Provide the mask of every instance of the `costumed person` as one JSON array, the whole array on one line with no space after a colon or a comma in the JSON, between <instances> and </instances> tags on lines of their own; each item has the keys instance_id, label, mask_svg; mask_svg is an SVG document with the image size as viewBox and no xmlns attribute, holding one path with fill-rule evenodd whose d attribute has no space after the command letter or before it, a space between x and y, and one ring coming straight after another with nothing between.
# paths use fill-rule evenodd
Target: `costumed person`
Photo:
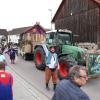
<instances>
[{"instance_id":1,"label":"costumed person","mask_svg":"<svg viewBox=\"0 0 100 100\"><path fill-rule=\"evenodd\" d=\"M53 90L55 90L57 82L57 68L59 64L58 63L58 58L56 53L55 52L55 47L53 46L52 45L49 49L48 55L47 55L46 59L45 63L46 61L45 75L45 79L46 89L49 90L50 89L49 86L49 82L52 76L53 87Z\"/></svg>"},{"instance_id":2,"label":"costumed person","mask_svg":"<svg viewBox=\"0 0 100 100\"><path fill-rule=\"evenodd\" d=\"M13 100L13 93L12 88L13 82L13 78L11 74L5 71L5 63L4 62L0 62L0 100Z\"/></svg>"}]
</instances>

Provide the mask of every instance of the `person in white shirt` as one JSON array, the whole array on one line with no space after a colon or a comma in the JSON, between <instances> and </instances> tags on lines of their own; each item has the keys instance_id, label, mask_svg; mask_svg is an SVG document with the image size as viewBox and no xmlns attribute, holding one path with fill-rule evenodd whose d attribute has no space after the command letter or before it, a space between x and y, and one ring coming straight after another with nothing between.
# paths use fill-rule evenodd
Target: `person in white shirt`
<instances>
[{"instance_id":1,"label":"person in white shirt","mask_svg":"<svg viewBox=\"0 0 100 100\"><path fill-rule=\"evenodd\" d=\"M51 77L52 77L52 81L54 86L53 87L54 91L55 90L57 82L57 72L58 62L58 58L56 53L55 52L55 47L53 46L51 46L47 56L46 59L46 61L44 62L46 62L45 75L46 89L49 90L49 82Z\"/></svg>"}]
</instances>

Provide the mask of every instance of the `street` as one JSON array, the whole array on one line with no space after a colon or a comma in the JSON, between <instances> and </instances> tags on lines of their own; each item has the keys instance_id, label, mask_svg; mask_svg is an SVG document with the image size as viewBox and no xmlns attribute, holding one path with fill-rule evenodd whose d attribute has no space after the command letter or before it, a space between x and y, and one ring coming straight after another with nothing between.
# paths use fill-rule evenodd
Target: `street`
<instances>
[{"instance_id":1,"label":"street","mask_svg":"<svg viewBox=\"0 0 100 100\"><path fill-rule=\"evenodd\" d=\"M17 74L17 76L21 78L34 89L34 88L38 91L43 95L47 97L48 99L45 100L51 100L49 99L51 98L53 94L53 90L51 86L50 85L51 89L50 91L48 91L45 89L44 78L44 72L42 71L37 70L35 67L34 63L31 61L25 61L20 57L18 57L16 63L11 65L10 62L9 57L8 59L8 55L6 55L7 60L8 64L13 72ZM15 97L18 95L14 94ZM15 93L17 92L16 90ZM23 92L25 92L24 90ZM46 99L42 99L44 100Z\"/></svg>"},{"instance_id":2,"label":"street","mask_svg":"<svg viewBox=\"0 0 100 100\"><path fill-rule=\"evenodd\" d=\"M33 92L37 95L34 96L39 96L44 98L38 99L38 97L34 97L37 99L25 99L28 100L50 100L54 92L53 91L52 85L50 81L50 91L47 91L45 88L44 73L44 71L41 71L37 70L35 66L33 61L27 61L23 60L21 56L18 56L16 60L16 63L11 65L10 62L10 61L7 54L6 55L7 60L9 67L10 65L11 71L14 75L14 79L18 81L15 81L14 84L14 100L26 100L20 97L19 98L20 99L16 99L19 95L24 94L28 95L27 91L28 91L32 94L29 95L34 95ZM90 96L91 100L99 100L100 96L99 94L100 88L100 78L96 78L98 79L92 79L88 81L87 85L86 85L83 87L81 88ZM19 81L23 81L23 84L21 84L25 87L24 88L23 90L19 90L16 88L16 84L20 87L20 84L17 84L17 82L21 82ZM47 99L42 99L45 98Z\"/></svg>"}]
</instances>

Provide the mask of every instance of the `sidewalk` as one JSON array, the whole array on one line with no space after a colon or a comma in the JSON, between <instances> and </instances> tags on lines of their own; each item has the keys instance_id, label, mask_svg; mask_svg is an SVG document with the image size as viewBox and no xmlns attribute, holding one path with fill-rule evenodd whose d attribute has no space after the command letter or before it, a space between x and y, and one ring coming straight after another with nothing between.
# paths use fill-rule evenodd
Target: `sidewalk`
<instances>
[{"instance_id":1,"label":"sidewalk","mask_svg":"<svg viewBox=\"0 0 100 100\"><path fill-rule=\"evenodd\" d=\"M13 71L11 68L9 71L13 76L14 80L13 88L14 96L14 100L51 100L49 99L44 95L40 92L34 87L29 84L27 83L29 82L27 82L19 76L14 72Z\"/></svg>"}]
</instances>

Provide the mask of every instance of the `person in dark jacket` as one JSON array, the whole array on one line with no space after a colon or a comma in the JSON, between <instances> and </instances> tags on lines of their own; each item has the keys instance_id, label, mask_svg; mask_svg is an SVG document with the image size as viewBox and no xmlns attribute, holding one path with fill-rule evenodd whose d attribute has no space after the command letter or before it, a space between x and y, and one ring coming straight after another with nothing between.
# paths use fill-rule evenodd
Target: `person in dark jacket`
<instances>
[{"instance_id":1,"label":"person in dark jacket","mask_svg":"<svg viewBox=\"0 0 100 100\"><path fill-rule=\"evenodd\" d=\"M10 55L11 64L14 64L15 62L16 52L12 46L9 50L8 48L8 51L5 53L8 53L9 57Z\"/></svg>"},{"instance_id":2,"label":"person in dark jacket","mask_svg":"<svg viewBox=\"0 0 100 100\"><path fill-rule=\"evenodd\" d=\"M61 81L60 82L57 86L54 94L52 98L52 100L90 100L89 96L80 88L81 86L85 85L88 79L87 74L87 69L86 68L81 66L80 68L77 64L77 66L72 67L69 72L69 79L67 79L69 80L65 79Z\"/></svg>"}]
</instances>

